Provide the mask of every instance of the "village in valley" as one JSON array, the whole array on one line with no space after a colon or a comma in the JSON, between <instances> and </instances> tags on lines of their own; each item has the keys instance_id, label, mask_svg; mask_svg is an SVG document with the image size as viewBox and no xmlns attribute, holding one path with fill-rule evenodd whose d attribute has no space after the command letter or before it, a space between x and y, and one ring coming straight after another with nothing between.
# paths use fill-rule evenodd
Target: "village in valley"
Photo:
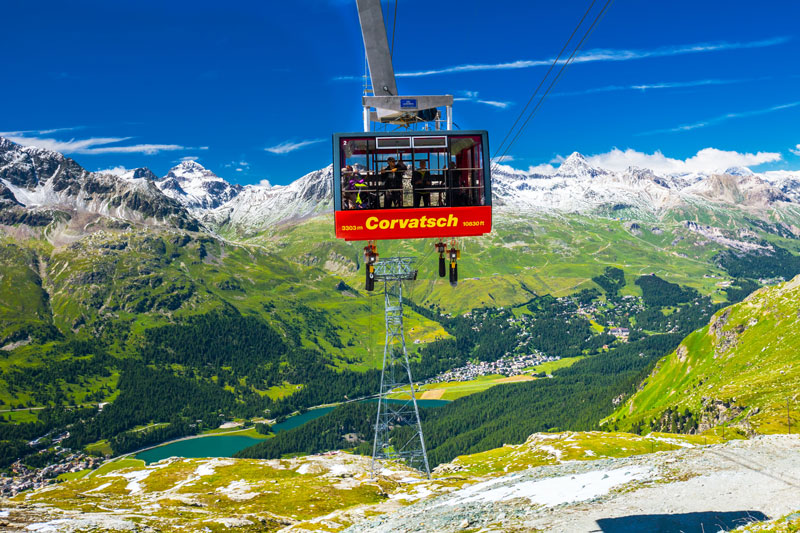
<instances>
[{"instance_id":1,"label":"village in valley","mask_svg":"<svg viewBox=\"0 0 800 533\"><path fill-rule=\"evenodd\" d=\"M535 314L523 313L515 314L512 310L501 307L494 309L476 309L464 314L464 318L471 319L474 324L471 328L477 332L488 319L502 317L507 326L516 329L517 344L511 347L501 358L494 361L469 361L463 366L451 369L424 382L427 384L470 381L483 376L501 375L508 377L523 375L536 375L536 366L560 360L566 354L548 353L535 349L529 350L528 342L531 335L530 330L537 318ZM554 298L551 304L557 310L553 315L565 319L579 317L591 322L597 334L605 333L611 337L610 342L627 342L630 335L630 318L645 309L641 297L629 295L615 297L613 301L594 299L583 299L573 296ZM601 348L607 350L609 344L603 344ZM550 376L546 373L540 373L539 377Z\"/></svg>"},{"instance_id":2,"label":"village in valley","mask_svg":"<svg viewBox=\"0 0 800 533\"><path fill-rule=\"evenodd\" d=\"M440 374L424 383L428 384L450 382L469 381L481 376L500 375L509 377L531 373L531 368L544 363L559 360L558 356L549 356L539 353L525 355L509 355L493 362L482 361L475 363L469 362L465 365Z\"/></svg>"},{"instance_id":3,"label":"village in valley","mask_svg":"<svg viewBox=\"0 0 800 533\"><path fill-rule=\"evenodd\" d=\"M90 455L55 446L55 455L45 467L37 468L25 464L20 460L13 463L8 470L11 475L0 474L0 497L12 497L25 490L40 488L59 480L59 476L66 474L91 470L98 467L106 458Z\"/></svg>"}]
</instances>

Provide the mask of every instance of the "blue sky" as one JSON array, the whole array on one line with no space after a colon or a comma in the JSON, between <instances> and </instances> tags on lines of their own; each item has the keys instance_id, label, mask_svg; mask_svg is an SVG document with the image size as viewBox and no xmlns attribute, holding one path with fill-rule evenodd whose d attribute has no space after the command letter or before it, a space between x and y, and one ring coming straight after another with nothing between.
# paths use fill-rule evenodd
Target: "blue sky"
<instances>
[{"instance_id":1,"label":"blue sky","mask_svg":"<svg viewBox=\"0 0 800 533\"><path fill-rule=\"evenodd\" d=\"M3 6L3 80L0 86L0 132L18 142L50 146L66 153L90 170L147 166L161 176L181 158L193 158L229 181L246 184L262 180L281 185L331 162L330 135L337 131L358 131L361 126L360 102L364 57L354 0L312 0L244 2L143 2L12 2ZM747 164L758 170L800 168L800 3L793 1L674 1L616 0L582 49L580 61L570 67L508 155L507 163L519 168L545 168L577 150L608 166L645 165L678 170ZM520 0L399 0L394 60L401 94L455 94L455 122L463 129L489 129L491 142L498 145L588 5L590 0L555 2Z\"/></svg>"}]
</instances>

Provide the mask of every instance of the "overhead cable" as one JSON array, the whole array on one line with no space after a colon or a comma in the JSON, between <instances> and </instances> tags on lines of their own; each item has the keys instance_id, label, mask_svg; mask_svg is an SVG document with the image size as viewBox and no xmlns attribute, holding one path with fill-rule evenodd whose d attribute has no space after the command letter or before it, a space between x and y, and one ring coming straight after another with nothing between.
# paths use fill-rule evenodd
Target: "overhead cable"
<instances>
[{"instance_id":1,"label":"overhead cable","mask_svg":"<svg viewBox=\"0 0 800 533\"><path fill-rule=\"evenodd\" d=\"M605 4L574 49L568 59L564 61L560 69L555 77L551 82L545 92L540 98L536 105L529 114L499 157L493 157L493 164L492 171L494 171L497 165L506 155L512 146L523 132L529 122L533 118L552 89L556 84L566 69L574 60L577 54L604 15L613 0L607 0ZM557 59L554 64L558 61Z\"/></svg>"}]
</instances>

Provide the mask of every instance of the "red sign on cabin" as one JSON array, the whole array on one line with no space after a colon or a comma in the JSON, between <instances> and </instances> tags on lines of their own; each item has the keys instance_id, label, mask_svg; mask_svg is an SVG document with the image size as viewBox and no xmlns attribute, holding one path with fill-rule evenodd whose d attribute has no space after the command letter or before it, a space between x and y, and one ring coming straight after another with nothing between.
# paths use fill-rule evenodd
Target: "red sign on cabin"
<instances>
[{"instance_id":1,"label":"red sign on cabin","mask_svg":"<svg viewBox=\"0 0 800 533\"><path fill-rule=\"evenodd\" d=\"M470 206L466 207L453 207L389 209L371 209L335 211L336 237L350 241L361 240L379 240L421 238L443 238L481 235L490 232L492 223L491 206Z\"/></svg>"}]
</instances>

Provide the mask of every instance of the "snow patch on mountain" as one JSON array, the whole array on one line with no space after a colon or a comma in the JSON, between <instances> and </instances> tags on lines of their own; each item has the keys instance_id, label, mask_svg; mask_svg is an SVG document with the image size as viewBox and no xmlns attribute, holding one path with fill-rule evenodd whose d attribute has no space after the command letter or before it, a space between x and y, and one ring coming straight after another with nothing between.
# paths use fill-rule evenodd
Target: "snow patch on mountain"
<instances>
[{"instance_id":1,"label":"snow patch on mountain","mask_svg":"<svg viewBox=\"0 0 800 533\"><path fill-rule=\"evenodd\" d=\"M262 231L276 224L292 220L297 220L314 215L332 211L333 183L333 167L331 165L323 169L312 172L286 186L273 186L268 184L247 186L234 198L223 205L204 214L203 220L214 226L220 227L224 226L246 233Z\"/></svg>"}]
</instances>

